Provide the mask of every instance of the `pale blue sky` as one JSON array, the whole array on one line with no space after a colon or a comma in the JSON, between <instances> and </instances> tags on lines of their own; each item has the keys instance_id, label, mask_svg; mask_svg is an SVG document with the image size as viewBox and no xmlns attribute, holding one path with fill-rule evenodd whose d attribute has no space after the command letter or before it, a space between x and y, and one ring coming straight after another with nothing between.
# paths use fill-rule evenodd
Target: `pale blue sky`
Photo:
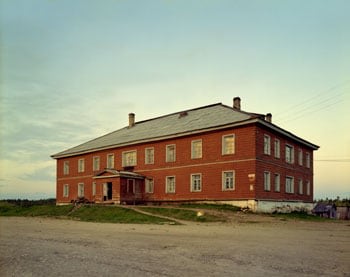
<instances>
[{"instance_id":1,"label":"pale blue sky","mask_svg":"<svg viewBox=\"0 0 350 277\"><path fill-rule=\"evenodd\" d=\"M243 110L260 113L272 113L274 123L321 147L315 154L315 197L350 197L350 112L350 1L296 1L245 1L200 0L196 1L112 1L68 1L0 0L0 83L0 122L1 126L0 165L0 198L42 198L55 196L55 162L50 155L125 126L128 112L135 112L137 121L174 112L219 102L232 106L232 97L241 96Z\"/></svg>"}]
</instances>

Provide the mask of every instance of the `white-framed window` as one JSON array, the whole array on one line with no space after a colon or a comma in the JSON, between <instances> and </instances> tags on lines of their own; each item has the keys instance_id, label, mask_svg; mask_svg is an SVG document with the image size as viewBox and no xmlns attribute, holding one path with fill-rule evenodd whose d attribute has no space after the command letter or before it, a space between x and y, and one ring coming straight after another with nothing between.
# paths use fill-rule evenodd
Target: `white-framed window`
<instances>
[{"instance_id":1,"label":"white-framed window","mask_svg":"<svg viewBox=\"0 0 350 277\"><path fill-rule=\"evenodd\" d=\"M289 176L287 176L285 180L285 192L288 193L294 193L294 178Z\"/></svg>"},{"instance_id":2,"label":"white-framed window","mask_svg":"<svg viewBox=\"0 0 350 277\"><path fill-rule=\"evenodd\" d=\"M174 144L170 144L172 145L166 145L166 162L175 162L176 160L176 145Z\"/></svg>"},{"instance_id":3,"label":"white-framed window","mask_svg":"<svg viewBox=\"0 0 350 277\"><path fill-rule=\"evenodd\" d=\"M274 141L274 154L275 158L280 158L280 140L276 139Z\"/></svg>"},{"instance_id":4,"label":"white-framed window","mask_svg":"<svg viewBox=\"0 0 350 277\"><path fill-rule=\"evenodd\" d=\"M275 192L280 192L280 174L276 173L274 175L274 188Z\"/></svg>"},{"instance_id":5,"label":"white-framed window","mask_svg":"<svg viewBox=\"0 0 350 277\"><path fill-rule=\"evenodd\" d=\"M266 171L264 173L264 190L266 191L270 191L271 189L271 181L270 181L271 179L270 172Z\"/></svg>"},{"instance_id":6,"label":"white-framed window","mask_svg":"<svg viewBox=\"0 0 350 277\"><path fill-rule=\"evenodd\" d=\"M299 179L298 190L298 192L301 196L303 193L303 183L302 179Z\"/></svg>"},{"instance_id":7,"label":"white-framed window","mask_svg":"<svg viewBox=\"0 0 350 277\"><path fill-rule=\"evenodd\" d=\"M270 136L265 134L264 137L264 154L269 155L271 154L271 141Z\"/></svg>"},{"instance_id":8,"label":"white-framed window","mask_svg":"<svg viewBox=\"0 0 350 277\"><path fill-rule=\"evenodd\" d=\"M111 168L110 169L114 168L114 154L110 153L112 154L107 154L107 168Z\"/></svg>"},{"instance_id":9,"label":"white-framed window","mask_svg":"<svg viewBox=\"0 0 350 277\"><path fill-rule=\"evenodd\" d=\"M78 197L84 197L84 183L79 183L78 186Z\"/></svg>"},{"instance_id":10,"label":"white-framed window","mask_svg":"<svg viewBox=\"0 0 350 277\"><path fill-rule=\"evenodd\" d=\"M195 140L191 141L191 158L193 159L202 158L202 140Z\"/></svg>"},{"instance_id":11,"label":"white-framed window","mask_svg":"<svg viewBox=\"0 0 350 277\"><path fill-rule=\"evenodd\" d=\"M310 168L310 153L306 153L306 167L309 168Z\"/></svg>"},{"instance_id":12,"label":"white-framed window","mask_svg":"<svg viewBox=\"0 0 350 277\"><path fill-rule=\"evenodd\" d=\"M225 191L230 190L234 190L235 188L235 175L234 171L223 171L222 174L222 190Z\"/></svg>"},{"instance_id":13,"label":"white-framed window","mask_svg":"<svg viewBox=\"0 0 350 277\"><path fill-rule=\"evenodd\" d=\"M285 158L286 162L291 164L294 163L294 147L289 145L286 145L285 148Z\"/></svg>"},{"instance_id":14,"label":"white-framed window","mask_svg":"<svg viewBox=\"0 0 350 277\"><path fill-rule=\"evenodd\" d=\"M146 178L145 181L145 192L148 193L153 193L154 191L154 179L152 178Z\"/></svg>"},{"instance_id":15,"label":"white-framed window","mask_svg":"<svg viewBox=\"0 0 350 277\"><path fill-rule=\"evenodd\" d=\"M95 196L96 194L96 182L93 182L92 185L92 196Z\"/></svg>"},{"instance_id":16,"label":"white-framed window","mask_svg":"<svg viewBox=\"0 0 350 277\"><path fill-rule=\"evenodd\" d=\"M234 154L235 150L235 136L232 134L228 135L226 135L222 136L222 155L233 154Z\"/></svg>"},{"instance_id":17,"label":"white-framed window","mask_svg":"<svg viewBox=\"0 0 350 277\"><path fill-rule=\"evenodd\" d=\"M68 184L64 184L63 187L63 197L69 197L69 185Z\"/></svg>"},{"instance_id":18,"label":"white-framed window","mask_svg":"<svg viewBox=\"0 0 350 277\"><path fill-rule=\"evenodd\" d=\"M167 176L166 179L166 193L175 193L175 185L176 187L175 180L175 176Z\"/></svg>"},{"instance_id":19,"label":"white-framed window","mask_svg":"<svg viewBox=\"0 0 350 277\"><path fill-rule=\"evenodd\" d=\"M198 174L191 174L191 192L200 192L202 189L201 174L197 173Z\"/></svg>"},{"instance_id":20,"label":"white-framed window","mask_svg":"<svg viewBox=\"0 0 350 277\"><path fill-rule=\"evenodd\" d=\"M122 153L122 159L123 167L132 166L136 166L137 164L137 151L135 150L131 150L133 151L126 151Z\"/></svg>"},{"instance_id":21,"label":"white-framed window","mask_svg":"<svg viewBox=\"0 0 350 277\"><path fill-rule=\"evenodd\" d=\"M301 166L303 166L303 153L302 149L299 149L298 152L298 164Z\"/></svg>"},{"instance_id":22,"label":"white-framed window","mask_svg":"<svg viewBox=\"0 0 350 277\"><path fill-rule=\"evenodd\" d=\"M78 162L78 172L84 172L85 168L85 160L83 159L79 159Z\"/></svg>"},{"instance_id":23,"label":"white-framed window","mask_svg":"<svg viewBox=\"0 0 350 277\"><path fill-rule=\"evenodd\" d=\"M63 166L63 173L64 175L68 175L69 173L69 161L64 161Z\"/></svg>"},{"instance_id":24,"label":"white-framed window","mask_svg":"<svg viewBox=\"0 0 350 277\"><path fill-rule=\"evenodd\" d=\"M307 181L306 184L306 194L309 195L310 195L310 194L311 186L310 188L311 184L310 186L310 181Z\"/></svg>"},{"instance_id":25,"label":"white-framed window","mask_svg":"<svg viewBox=\"0 0 350 277\"><path fill-rule=\"evenodd\" d=\"M94 156L93 159L93 171L97 171L100 170L100 157L98 156Z\"/></svg>"},{"instance_id":26,"label":"white-framed window","mask_svg":"<svg viewBox=\"0 0 350 277\"><path fill-rule=\"evenodd\" d=\"M145 164L154 164L154 148L152 147L148 147L150 148L145 148Z\"/></svg>"}]
</instances>

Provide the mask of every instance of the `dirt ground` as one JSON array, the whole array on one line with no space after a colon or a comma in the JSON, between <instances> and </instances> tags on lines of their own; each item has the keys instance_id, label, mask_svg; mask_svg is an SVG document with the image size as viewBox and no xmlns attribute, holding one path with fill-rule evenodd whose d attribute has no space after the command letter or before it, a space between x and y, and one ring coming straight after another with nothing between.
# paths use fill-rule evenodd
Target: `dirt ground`
<instances>
[{"instance_id":1,"label":"dirt ground","mask_svg":"<svg viewBox=\"0 0 350 277\"><path fill-rule=\"evenodd\" d=\"M81 222L68 220L41 218L0 217L0 276L350 276L350 222L308 222L288 220L272 219L252 215L250 218L237 218L228 223L189 223L185 225L137 225Z\"/></svg>"}]
</instances>

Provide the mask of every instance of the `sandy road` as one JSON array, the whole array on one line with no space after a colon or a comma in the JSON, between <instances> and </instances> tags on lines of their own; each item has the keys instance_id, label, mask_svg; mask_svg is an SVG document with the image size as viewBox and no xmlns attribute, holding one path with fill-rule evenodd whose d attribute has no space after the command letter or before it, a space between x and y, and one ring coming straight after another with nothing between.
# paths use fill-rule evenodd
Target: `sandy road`
<instances>
[{"instance_id":1,"label":"sandy road","mask_svg":"<svg viewBox=\"0 0 350 277\"><path fill-rule=\"evenodd\" d=\"M0 276L7 276L350 276L350 222L334 223L294 222L260 223L192 224L185 226L151 225L103 224L41 218L13 218L0 217Z\"/></svg>"}]
</instances>

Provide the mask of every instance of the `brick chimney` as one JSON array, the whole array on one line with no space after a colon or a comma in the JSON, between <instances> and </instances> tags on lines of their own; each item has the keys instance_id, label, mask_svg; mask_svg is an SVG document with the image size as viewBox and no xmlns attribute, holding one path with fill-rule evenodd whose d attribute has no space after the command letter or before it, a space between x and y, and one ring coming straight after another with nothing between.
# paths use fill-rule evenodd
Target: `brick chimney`
<instances>
[{"instance_id":1,"label":"brick chimney","mask_svg":"<svg viewBox=\"0 0 350 277\"><path fill-rule=\"evenodd\" d=\"M265 120L266 121L272 123L272 115L273 114L269 113L267 115L266 113Z\"/></svg>"},{"instance_id":2,"label":"brick chimney","mask_svg":"<svg viewBox=\"0 0 350 277\"><path fill-rule=\"evenodd\" d=\"M135 114L133 113L129 113L129 128L133 127L135 124Z\"/></svg>"},{"instance_id":3,"label":"brick chimney","mask_svg":"<svg viewBox=\"0 0 350 277\"><path fill-rule=\"evenodd\" d=\"M239 110L241 110L241 101L240 97L235 97L233 100L233 108Z\"/></svg>"}]
</instances>

